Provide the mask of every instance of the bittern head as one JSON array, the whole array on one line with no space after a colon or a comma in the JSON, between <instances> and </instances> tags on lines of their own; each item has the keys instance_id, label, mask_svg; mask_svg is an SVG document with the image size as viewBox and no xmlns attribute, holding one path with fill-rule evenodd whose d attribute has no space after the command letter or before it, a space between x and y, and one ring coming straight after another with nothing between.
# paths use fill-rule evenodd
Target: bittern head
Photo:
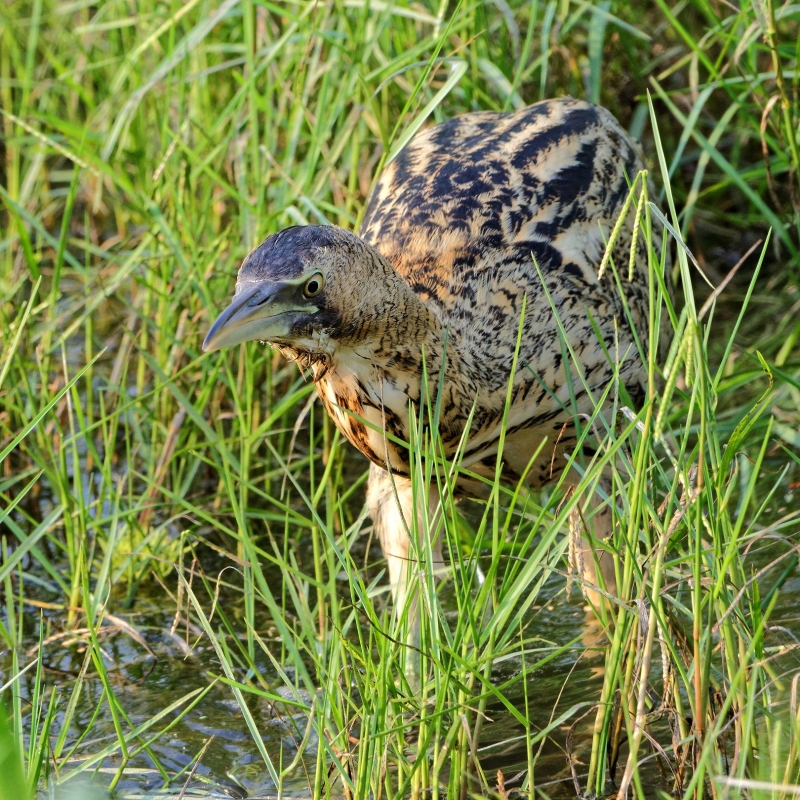
<instances>
[{"instance_id":1,"label":"bittern head","mask_svg":"<svg viewBox=\"0 0 800 800\"><path fill-rule=\"evenodd\" d=\"M330 226L295 226L272 235L248 255L240 269L232 302L214 322L205 339L203 349L210 352L251 340L259 340L282 346L312 349L323 339L335 339L355 321L349 317L357 316L359 292L363 286L362 273L371 266L373 251L352 233Z\"/></svg>"}]
</instances>

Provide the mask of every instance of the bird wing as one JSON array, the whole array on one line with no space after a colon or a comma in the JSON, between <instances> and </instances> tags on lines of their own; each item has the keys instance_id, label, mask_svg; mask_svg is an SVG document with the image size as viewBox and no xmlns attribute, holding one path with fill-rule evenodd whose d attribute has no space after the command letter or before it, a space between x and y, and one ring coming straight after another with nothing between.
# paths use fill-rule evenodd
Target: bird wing
<instances>
[{"instance_id":1,"label":"bird wing","mask_svg":"<svg viewBox=\"0 0 800 800\"><path fill-rule=\"evenodd\" d=\"M359 235L379 251L448 328L487 414L505 399L524 295L527 301L515 387L522 399L536 386L568 394L554 306L583 370L601 384L611 376L608 359L597 339L591 319L606 335L605 348L628 348L633 344L624 307L613 279L598 280L597 272L608 239L642 163L638 149L608 111L583 101L566 98L544 101L510 114L485 112L462 115L435 126L414 137L384 171L371 196ZM641 268L624 288L634 324L647 324L647 274ZM633 226L631 213L622 228L614 253L617 265L627 264ZM631 368L623 368L623 378L640 378L641 360L629 358ZM615 341L615 317L621 332ZM642 241L639 259L647 254Z\"/></svg>"}]
</instances>

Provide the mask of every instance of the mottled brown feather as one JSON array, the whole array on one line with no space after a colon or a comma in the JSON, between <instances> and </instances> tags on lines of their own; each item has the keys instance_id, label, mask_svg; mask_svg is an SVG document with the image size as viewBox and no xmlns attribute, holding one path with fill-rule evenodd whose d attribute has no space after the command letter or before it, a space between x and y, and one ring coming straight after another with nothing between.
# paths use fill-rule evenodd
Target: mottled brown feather
<instances>
[{"instance_id":1,"label":"mottled brown feather","mask_svg":"<svg viewBox=\"0 0 800 800\"><path fill-rule=\"evenodd\" d=\"M405 598L409 540L406 531L416 510L409 474L410 414L419 415L425 372L434 393L441 384L439 428L447 455L453 455L468 432L461 464L479 475L492 478L525 297L526 301L503 454L503 477L514 482L525 473L531 486L542 486L560 475L576 442L575 416L588 414L617 371L633 397L643 398L645 373L630 323L647 343L648 286L646 242L639 233L632 280L626 275L633 232L633 210L624 218L612 255L621 272L619 287L610 269L601 280L597 274L608 241L642 161L635 144L607 111L580 100L548 100L512 113L476 113L457 117L417 134L384 171L371 196L359 236L331 226L292 227L270 237L244 260L236 287L240 298L215 324L213 341L222 341L224 326L238 324L233 312L258 316L263 305L269 342L312 373L325 408L346 437L373 462L367 500L388 559L392 587L398 600ZM325 289L305 303L299 293L307 275L317 275ZM269 318L267 299L282 296L286 311ZM481 481L461 479L460 491L480 494ZM604 537L611 530L607 508L599 516ZM441 563L439 544L433 544L433 561ZM439 502L432 486L431 509Z\"/></svg>"},{"instance_id":2,"label":"mottled brown feather","mask_svg":"<svg viewBox=\"0 0 800 800\"><path fill-rule=\"evenodd\" d=\"M447 451L453 454L473 414L463 465L491 478L524 299L526 303L504 455L507 478L522 475L534 450L547 442L528 479L535 486L556 478L574 441L573 417L592 411L589 395L602 392L616 369L606 354L621 360L620 377L633 393L641 395L644 375L621 297L611 273L598 280L598 269L606 244L642 162L636 147L607 110L569 98L545 101L513 113L475 113L457 117L417 134L385 170L372 193L359 237L335 227L294 227L269 237L242 265L238 285L291 279L317 268L325 274L326 291L315 303L320 307L285 339L273 342L285 355L312 370L322 402L346 437L371 460L402 476L408 474L408 451L390 438L409 441L409 408L418 412L424 368L434 388L444 363L439 428ZM646 243L640 235L633 280L621 283L632 321L644 333L647 323ZM632 211L619 232L614 251L616 264L627 265L633 227ZM562 340L554 309L580 368L564 360ZM604 335L600 346L593 325Z\"/></svg>"},{"instance_id":3,"label":"mottled brown feather","mask_svg":"<svg viewBox=\"0 0 800 800\"><path fill-rule=\"evenodd\" d=\"M514 475L544 436L566 448L574 439L562 430L570 401L559 333L552 307L556 308L590 388L601 392L614 372L593 331L591 318L603 333L608 353L627 353L620 376L633 392L640 392L644 375L612 276L598 280L597 271L610 234L627 196L630 183L643 165L637 148L607 110L570 98L545 101L513 113L475 113L458 117L419 133L384 171L372 194L360 233L396 270L449 332L448 358L457 361L458 373L446 386L443 435L454 446L477 397L469 453L478 472L493 474L494 464L479 454L497 438L512 364L523 297L527 294L527 309L514 388L510 433L522 447ZM643 333L647 325L646 243L640 239L635 277L623 287L633 320ZM616 264L628 264L633 215L621 229L615 248ZM534 484L553 478L551 447L533 477ZM573 375L573 389L580 396L582 383ZM535 265L544 278L551 300L547 298ZM591 410L586 398L578 410Z\"/></svg>"}]
</instances>

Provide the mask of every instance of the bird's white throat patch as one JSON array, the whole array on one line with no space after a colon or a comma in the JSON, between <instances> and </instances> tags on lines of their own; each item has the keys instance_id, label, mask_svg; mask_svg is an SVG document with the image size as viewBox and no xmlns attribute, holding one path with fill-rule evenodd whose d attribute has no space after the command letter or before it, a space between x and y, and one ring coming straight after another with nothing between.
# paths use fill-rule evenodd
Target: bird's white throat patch
<instances>
[{"instance_id":1,"label":"bird's white throat patch","mask_svg":"<svg viewBox=\"0 0 800 800\"><path fill-rule=\"evenodd\" d=\"M409 397L406 386L399 387L376 362L371 352L365 349L340 347L335 350L330 368L317 385L318 392L337 426L347 438L364 452L366 447L382 464L388 459L396 468L405 468L405 459L397 451L397 446L386 438L387 420L391 420L394 433L408 439L408 407Z\"/></svg>"}]
</instances>

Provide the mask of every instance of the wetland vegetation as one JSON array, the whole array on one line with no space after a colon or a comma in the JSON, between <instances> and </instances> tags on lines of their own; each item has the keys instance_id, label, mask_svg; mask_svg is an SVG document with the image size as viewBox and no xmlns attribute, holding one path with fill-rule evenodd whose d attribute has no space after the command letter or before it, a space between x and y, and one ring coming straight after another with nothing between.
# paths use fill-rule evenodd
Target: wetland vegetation
<instances>
[{"instance_id":1,"label":"wetland vegetation","mask_svg":"<svg viewBox=\"0 0 800 800\"><path fill-rule=\"evenodd\" d=\"M7 1L0 8L0 714L0 799L87 797L533 798L586 796L785 798L800 795L800 290L800 5L766 0L655 0L635 5L577 0L280 0ZM608 386L612 410L586 426L597 454L581 466L589 488L606 465L614 472L615 552L620 599L592 622L568 564L568 519L580 496L537 495L496 485L487 503L447 504L441 525L455 573L440 586L420 576L426 615L418 652L409 652L403 621L393 620L380 553L362 506L367 464L338 435L297 368L258 344L204 356L200 348L209 323L229 297L240 260L266 235L288 225L327 222L356 229L373 178L419 127L470 110L512 108L564 93L602 103L643 143L649 169L645 194L635 193L655 275L665 229L673 252L676 305L659 307L675 339L666 359L650 359L651 387L645 407L631 411L617 385ZM453 480L422 428L413 443L416 483ZM405 681L407 659L418 661L420 687ZM644 331L642 352L657 350Z\"/></svg>"}]
</instances>

